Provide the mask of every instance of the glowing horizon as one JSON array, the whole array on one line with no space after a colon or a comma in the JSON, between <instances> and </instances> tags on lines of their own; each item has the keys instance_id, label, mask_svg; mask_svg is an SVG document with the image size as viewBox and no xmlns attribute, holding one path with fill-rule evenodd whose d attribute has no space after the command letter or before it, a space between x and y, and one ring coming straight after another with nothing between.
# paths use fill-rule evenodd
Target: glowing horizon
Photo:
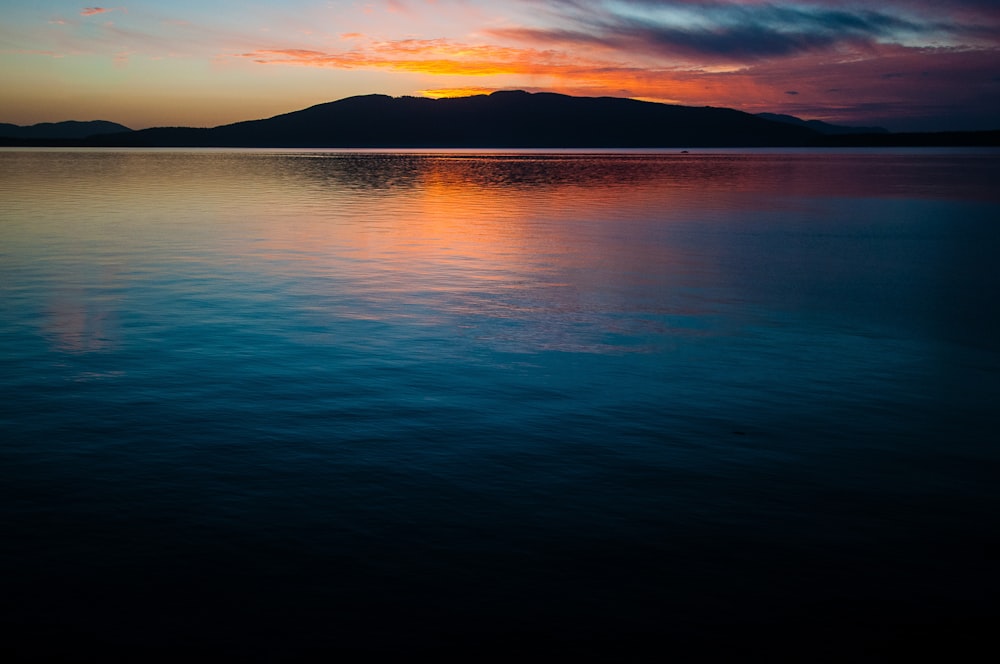
<instances>
[{"instance_id":1,"label":"glowing horizon","mask_svg":"<svg viewBox=\"0 0 1000 664\"><path fill-rule=\"evenodd\" d=\"M696 106L725 106L752 112L775 112L845 124L881 125L897 130L1000 129L1000 12L986 0L887 0L877 9L844 0L519 0L503 3L487 0L262 1L213 3L212 8L187 0L164 4L136 0L112 7L43 0L29 6L5 8L0 33L0 121L21 125L66 120L111 120L135 128L172 125L211 126L271 116L358 94L418 95L445 98L512 88L589 96L616 96Z\"/></svg>"}]
</instances>

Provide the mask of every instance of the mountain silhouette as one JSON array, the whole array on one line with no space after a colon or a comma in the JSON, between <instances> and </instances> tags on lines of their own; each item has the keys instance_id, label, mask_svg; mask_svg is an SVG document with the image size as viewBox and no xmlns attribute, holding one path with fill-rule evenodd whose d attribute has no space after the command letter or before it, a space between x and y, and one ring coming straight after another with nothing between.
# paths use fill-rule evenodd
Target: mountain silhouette
<instances>
[{"instance_id":1,"label":"mountain silhouette","mask_svg":"<svg viewBox=\"0 0 1000 664\"><path fill-rule=\"evenodd\" d=\"M0 137L19 139L81 139L96 135L131 132L130 128L117 123L101 120L93 121L67 121L55 123L42 123L26 126L4 123L0 123Z\"/></svg>"},{"instance_id":2,"label":"mountain silhouette","mask_svg":"<svg viewBox=\"0 0 1000 664\"><path fill-rule=\"evenodd\" d=\"M354 96L266 119L243 122L206 129L176 127L147 129L125 134L90 138L87 144L127 146L418 148L422 147L535 148L592 147L597 148L743 146L795 146L815 144L820 135L811 129L763 119L734 109L678 106L613 97L573 97L559 94L505 91L467 97L436 99L379 95Z\"/></svg>"},{"instance_id":3,"label":"mountain silhouette","mask_svg":"<svg viewBox=\"0 0 1000 664\"><path fill-rule=\"evenodd\" d=\"M611 97L574 97L560 94L501 91L486 95L439 99L369 95L351 97L268 118L229 124L212 128L160 127L134 131L113 123L61 123L28 127L0 124L0 145L54 145L139 147L378 148L628 148L715 147L1000 146L1000 131L892 134L879 127L844 127L773 114L755 115L728 108L682 106ZM88 125L73 137L66 134L71 125ZM59 136L51 132L66 124Z\"/></svg>"},{"instance_id":4,"label":"mountain silhouette","mask_svg":"<svg viewBox=\"0 0 1000 664\"><path fill-rule=\"evenodd\" d=\"M758 113L757 116L768 120L803 126L814 130L822 134L829 135L856 134L885 134L889 133L887 129L877 126L863 127L845 126L828 123L818 120L805 120L791 115L771 113Z\"/></svg>"}]
</instances>

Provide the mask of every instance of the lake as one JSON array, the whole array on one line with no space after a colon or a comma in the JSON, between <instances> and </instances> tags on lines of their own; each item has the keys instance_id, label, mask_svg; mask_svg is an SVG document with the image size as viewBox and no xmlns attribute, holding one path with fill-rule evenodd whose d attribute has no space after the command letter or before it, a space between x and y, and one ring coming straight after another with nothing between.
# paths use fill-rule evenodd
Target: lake
<instances>
[{"instance_id":1,"label":"lake","mask_svg":"<svg viewBox=\"0 0 1000 664\"><path fill-rule=\"evenodd\" d=\"M1000 445L1000 152L993 150L696 151L691 152L109 150L5 149L0 152L0 508L4 646L9 656L240 661L379 654L613 659L655 647L656 661L687 652L880 661L913 650L985 642L996 616Z\"/></svg>"}]
</instances>

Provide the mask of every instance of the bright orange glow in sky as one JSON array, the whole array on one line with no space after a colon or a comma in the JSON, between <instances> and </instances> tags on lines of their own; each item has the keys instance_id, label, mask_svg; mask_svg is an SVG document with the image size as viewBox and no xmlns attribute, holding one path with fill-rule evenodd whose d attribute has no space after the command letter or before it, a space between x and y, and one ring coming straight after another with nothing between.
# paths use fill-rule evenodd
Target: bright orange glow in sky
<instances>
[{"instance_id":1,"label":"bright orange glow in sky","mask_svg":"<svg viewBox=\"0 0 1000 664\"><path fill-rule=\"evenodd\" d=\"M1000 128L1000 11L993 0L886 0L877 6L853 0L468 0L256 0L210 3L179 0L167 4L138 0L111 7L78 5L60 0L40 0L3 7L0 25L0 121L26 125L44 121L107 119L136 128L159 125L210 126L278 114L357 94L452 96L505 89L619 96L698 106L727 106L753 112L771 111L841 123L878 124L897 130Z\"/></svg>"}]
</instances>

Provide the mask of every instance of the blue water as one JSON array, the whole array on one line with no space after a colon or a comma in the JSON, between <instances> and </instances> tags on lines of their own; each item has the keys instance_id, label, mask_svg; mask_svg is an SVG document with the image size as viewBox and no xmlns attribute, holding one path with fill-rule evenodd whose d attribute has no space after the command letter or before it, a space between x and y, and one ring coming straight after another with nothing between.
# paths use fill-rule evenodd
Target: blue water
<instances>
[{"instance_id":1,"label":"blue water","mask_svg":"<svg viewBox=\"0 0 1000 664\"><path fill-rule=\"evenodd\" d=\"M937 643L965 643L986 633L995 616L1000 402L1000 153L915 151L637 153L9 150L0 152L0 511L4 646L13 657L264 659L418 653L519 656L523 652L606 659L652 645L663 654L710 647L743 659L807 642L814 658L855 643L874 660Z\"/></svg>"}]
</instances>

